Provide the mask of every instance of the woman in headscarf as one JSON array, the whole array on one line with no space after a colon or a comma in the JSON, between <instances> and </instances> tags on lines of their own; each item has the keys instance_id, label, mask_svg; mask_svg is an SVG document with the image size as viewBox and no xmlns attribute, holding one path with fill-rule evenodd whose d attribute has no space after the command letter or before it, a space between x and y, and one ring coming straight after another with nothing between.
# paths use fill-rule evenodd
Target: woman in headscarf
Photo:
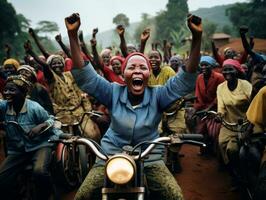
<instances>
[{"instance_id":1,"label":"woman in headscarf","mask_svg":"<svg viewBox=\"0 0 266 200\"><path fill-rule=\"evenodd\" d=\"M28 95L30 99L39 103L49 114L54 115L53 106L52 101L48 92L44 86L37 82L37 76L36 72L34 68L28 65L23 65L18 68L18 73L20 74L27 80L31 83L31 87L29 87Z\"/></svg>"},{"instance_id":2,"label":"woman in headscarf","mask_svg":"<svg viewBox=\"0 0 266 200\"><path fill-rule=\"evenodd\" d=\"M191 17L188 18L188 25L192 33L192 44L190 58L186 66L164 86L158 87L148 87L148 82L151 71L150 63L142 53L132 53L126 59L122 67L126 85L124 86L108 82L97 74L90 64L86 66L80 54L80 49L77 34L80 24L80 19L78 14L74 14L64 20L68 31L74 66L77 68L71 72L80 87L106 105L110 112L111 120L111 124L109 128L101 141L102 148L111 155L122 152L122 147L126 145L135 145L146 140L150 141L160 137L157 130L163 110L173 102L193 90L196 76L196 69L198 65L201 41L202 29L201 24L196 25L191 22ZM158 146L145 162L144 169L151 194L151 199L179 200L183 198L180 188L162 160L162 149ZM103 163L99 161L89 173L76 195L75 199L100 199L99 195L100 189L103 185L104 169Z\"/></svg>"},{"instance_id":3,"label":"woman in headscarf","mask_svg":"<svg viewBox=\"0 0 266 200\"><path fill-rule=\"evenodd\" d=\"M225 120L230 123L237 123L241 119L246 119L246 112L249 106L250 102L250 98L252 89L252 85L248 81L237 78L244 72L240 64L237 60L228 59L223 62L223 70L222 72L225 79L225 82L224 82L218 86L217 91L218 112L221 117ZM239 154L239 147L237 143L237 133L230 130L223 126L222 126L220 130L219 136L218 140L220 149L224 162L228 167L234 179L236 175L232 170L238 168ZM235 179L232 180L235 181ZM231 183L234 184L234 182Z\"/></svg>"},{"instance_id":4,"label":"woman in headscarf","mask_svg":"<svg viewBox=\"0 0 266 200\"><path fill-rule=\"evenodd\" d=\"M202 56L200 62L200 68L201 74L197 77L196 84L195 95L197 98L194 104L195 111L205 110L208 111L210 110L217 111L217 102L216 93L218 85L224 81L224 78L222 74L212 71L216 64L216 61L212 57L208 56ZM211 128L219 124L215 124L214 119L210 118L206 118L203 122L199 116L199 119L197 120L196 133L204 135L206 140L207 146L207 151L201 151L201 153L211 153L216 152L214 147L216 147L219 132L213 133L214 129ZM218 131L219 131L219 127L217 127ZM205 150L204 148L200 150Z\"/></svg>"},{"instance_id":5,"label":"woman in headscarf","mask_svg":"<svg viewBox=\"0 0 266 200\"><path fill-rule=\"evenodd\" d=\"M43 66L44 77L47 81L49 86L49 90L53 103L53 107L56 118L61 122L65 124L72 124L76 121L80 121L81 118L84 112L92 110L91 104L88 98L78 87L71 73L72 72L64 72L64 68L65 64L63 56L57 55L52 55L48 57L47 62L44 62L38 58L30 46L26 46L26 50L37 62ZM99 142L100 136L100 132L96 124L89 118L85 117L82 123L82 128L84 136L89 137Z\"/></svg>"}]
</instances>

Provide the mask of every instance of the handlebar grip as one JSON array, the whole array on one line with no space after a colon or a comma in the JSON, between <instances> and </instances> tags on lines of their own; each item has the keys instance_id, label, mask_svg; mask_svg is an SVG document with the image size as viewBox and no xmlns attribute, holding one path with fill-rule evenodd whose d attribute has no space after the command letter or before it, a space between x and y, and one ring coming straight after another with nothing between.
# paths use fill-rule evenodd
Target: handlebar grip
<instances>
[{"instance_id":1,"label":"handlebar grip","mask_svg":"<svg viewBox=\"0 0 266 200\"><path fill-rule=\"evenodd\" d=\"M180 139L185 140L189 140L202 141L204 138L205 137L201 134L181 134L179 135Z\"/></svg>"},{"instance_id":2,"label":"handlebar grip","mask_svg":"<svg viewBox=\"0 0 266 200\"><path fill-rule=\"evenodd\" d=\"M74 135L71 134L63 133L59 135L59 139L69 139Z\"/></svg>"}]
</instances>

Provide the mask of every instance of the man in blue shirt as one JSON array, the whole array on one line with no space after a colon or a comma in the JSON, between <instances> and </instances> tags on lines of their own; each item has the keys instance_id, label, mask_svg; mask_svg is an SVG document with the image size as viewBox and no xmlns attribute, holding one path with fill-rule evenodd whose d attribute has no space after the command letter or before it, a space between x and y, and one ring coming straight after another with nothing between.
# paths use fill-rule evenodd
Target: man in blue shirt
<instances>
[{"instance_id":1,"label":"man in blue shirt","mask_svg":"<svg viewBox=\"0 0 266 200\"><path fill-rule=\"evenodd\" d=\"M51 189L49 166L51 158L52 145L48 143L48 139L55 136L53 131L51 130L54 122L53 118L47 113L47 111L36 102L26 99L27 92L30 85L30 83L24 79L21 75L17 76L11 76L8 78L3 92L4 100L0 102L0 108L2 127L6 133L7 152L7 156L3 163L0 166L0 189L1 199L17 199L15 187L18 175L27 165L32 163L33 167L33 177L35 178L36 192L38 199L48 199Z\"/></svg>"}]
</instances>

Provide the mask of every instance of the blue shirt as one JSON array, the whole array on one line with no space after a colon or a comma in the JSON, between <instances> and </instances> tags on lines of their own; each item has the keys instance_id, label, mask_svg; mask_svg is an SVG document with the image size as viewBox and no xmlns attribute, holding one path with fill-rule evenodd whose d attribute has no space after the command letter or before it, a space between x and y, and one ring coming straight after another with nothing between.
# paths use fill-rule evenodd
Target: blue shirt
<instances>
[{"instance_id":1,"label":"blue shirt","mask_svg":"<svg viewBox=\"0 0 266 200\"><path fill-rule=\"evenodd\" d=\"M7 144L8 154L14 154L33 151L43 147L51 146L52 144L48 143L48 139L56 138L54 128L51 128L47 131L42 134L29 139L25 134L29 132L33 128L38 125L45 122L52 126L54 122L53 116L50 116L44 108L40 106L37 102L26 99L24 104L20 112L17 116L15 112L11 106L9 106L7 101L0 101L0 113L4 116L0 117L6 122L11 121L16 121L22 127L24 131L20 130L18 126L11 124L7 123L5 127L6 136Z\"/></svg>"},{"instance_id":2,"label":"blue shirt","mask_svg":"<svg viewBox=\"0 0 266 200\"><path fill-rule=\"evenodd\" d=\"M110 83L102 77L98 75L90 64L89 64L82 69L76 69L72 70L73 77L75 78L76 82L81 89L97 99L98 101L106 106L110 112L111 122L110 126L106 133L101 140L101 147L109 154L114 154L122 151L122 146L129 145L133 146L143 141L151 141L159 137L158 131L157 131L159 122L160 122L162 113L172 102L194 90L195 81L197 75L185 72L181 68L177 75L168 80L164 86L150 87L145 88L143 102L133 108L128 98L128 90L127 86L122 86L115 83Z\"/></svg>"}]
</instances>

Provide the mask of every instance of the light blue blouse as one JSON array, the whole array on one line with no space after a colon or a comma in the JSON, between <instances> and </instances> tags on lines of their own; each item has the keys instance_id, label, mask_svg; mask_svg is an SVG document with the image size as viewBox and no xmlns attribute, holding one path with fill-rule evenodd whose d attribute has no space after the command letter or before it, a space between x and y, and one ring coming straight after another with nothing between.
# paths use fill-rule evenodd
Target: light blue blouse
<instances>
[{"instance_id":1,"label":"light blue blouse","mask_svg":"<svg viewBox=\"0 0 266 200\"><path fill-rule=\"evenodd\" d=\"M111 122L110 126L106 133L101 140L101 147L109 154L114 154L122 151L122 146L129 145L133 146L143 141L151 141L159 137L158 130L158 125L161 119L162 112L173 102L179 98L186 95L194 90L196 74L188 73L181 69L176 76L172 77L164 86L152 87L148 87L145 89L143 101L137 107L133 108L128 98L128 91L127 86L122 86L115 83L110 83L102 77L97 74L90 63L82 69L75 69L71 71L78 85L83 91L96 98L98 101L106 106L110 112ZM152 158L152 155L149 160L159 159L159 157ZM159 152L157 150L163 148L156 148L153 153Z\"/></svg>"}]
</instances>

